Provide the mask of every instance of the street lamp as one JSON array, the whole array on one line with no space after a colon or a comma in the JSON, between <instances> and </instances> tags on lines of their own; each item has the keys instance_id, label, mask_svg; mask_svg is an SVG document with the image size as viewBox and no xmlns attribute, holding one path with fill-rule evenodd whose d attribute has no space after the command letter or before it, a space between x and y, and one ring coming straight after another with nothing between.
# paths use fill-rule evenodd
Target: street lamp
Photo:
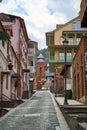
<instances>
[{"instance_id":1,"label":"street lamp","mask_svg":"<svg viewBox=\"0 0 87 130\"><path fill-rule=\"evenodd\" d=\"M8 62L8 69L11 70L12 70L13 66L12 61L10 59Z\"/></svg>"},{"instance_id":2,"label":"street lamp","mask_svg":"<svg viewBox=\"0 0 87 130\"><path fill-rule=\"evenodd\" d=\"M64 45L64 60L65 58L64 69L65 73L64 74L64 105L67 105L68 104L67 99L66 86L66 45L68 44L68 40L64 39L63 43Z\"/></svg>"}]
</instances>

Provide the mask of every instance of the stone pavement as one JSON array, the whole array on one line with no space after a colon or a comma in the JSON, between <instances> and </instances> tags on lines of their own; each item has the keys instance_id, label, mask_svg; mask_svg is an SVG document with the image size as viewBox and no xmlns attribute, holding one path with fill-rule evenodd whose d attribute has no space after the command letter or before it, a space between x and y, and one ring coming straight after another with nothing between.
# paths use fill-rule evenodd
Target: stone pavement
<instances>
[{"instance_id":1,"label":"stone pavement","mask_svg":"<svg viewBox=\"0 0 87 130\"><path fill-rule=\"evenodd\" d=\"M60 125L56 130L70 130L70 129L61 111L57 104L56 104L54 100L55 100L55 98L53 94L51 94L52 99L54 103L55 108L57 113L57 117Z\"/></svg>"},{"instance_id":2,"label":"stone pavement","mask_svg":"<svg viewBox=\"0 0 87 130\"><path fill-rule=\"evenodd\" d=\"M37 91L33 96L22 104L17 107L13 109L0 119L0 130L70 130L61 112L59 107L57 105L54 98L53 94L52 94L48 91Z\"/></svg>"},{"instance_id":3,"label":"stone pavement","mask_svg":"<svg viewBox=\"0 0 87 130\"><path fill-rule=\"evenodd\" d=\"M55 97L55 99L58 105L61 110L61 111L65 118L70 128L70 130L87 130L87 105L84 104L78 101L71 99L66 100L68 101L68 105L64 105L64 97Z\"/></svg>"},{"instance_id":4,"label":"stone pavement","mask_svg":"<svg viewBox=\"0 0 87 130\"><path fill-rule=\"evenodd\" d=\"M66 100L68 101L68 105L84 105L84 104L78 101L71 99ZM55 99L61 107L62 106L64 105L64 97L56 97Z\"/></svg>"}]
</instances>

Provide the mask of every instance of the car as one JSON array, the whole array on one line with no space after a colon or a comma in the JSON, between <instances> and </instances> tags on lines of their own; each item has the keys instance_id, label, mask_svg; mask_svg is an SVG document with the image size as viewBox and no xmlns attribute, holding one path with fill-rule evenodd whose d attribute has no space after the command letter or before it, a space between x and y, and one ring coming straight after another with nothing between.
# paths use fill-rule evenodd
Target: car
<instances>
[{"instance_id":1,"label":"car","mask_svg":"<svg viewBox=\"0 0 87 130\"><path fill-rule=\"evenodd\" d=\"M42 86L41 90L48 90L46 86Z\"/></svg>"}]
</instances>

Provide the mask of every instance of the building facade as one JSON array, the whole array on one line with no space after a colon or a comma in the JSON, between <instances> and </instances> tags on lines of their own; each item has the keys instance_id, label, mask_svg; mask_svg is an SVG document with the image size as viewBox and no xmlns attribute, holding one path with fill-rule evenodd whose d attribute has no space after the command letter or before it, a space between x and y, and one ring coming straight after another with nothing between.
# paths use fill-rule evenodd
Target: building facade
<instances>
[{"instance_id":1,"label":"building facade","mask_svg":"<svg viewBox=\"0 0 87 130\"><path fill-rule=\"evenodd\" d=\"M87 0L82 0L80 6L80 12L79 13L81 21L81 27L87 27Z\"/></svg>"},{"instance_id":2,"label":"building facade","mask_svg":"<svg viewBox=\"0 0 87 130\"><path fill-rule=\"evenodd\" d=\"M65 56L64 52L65 46L63 44L64 39L68 40L68 45L66 45L66 62L69 64L71 64L73 58L75 54L82 36L86 34L87 34L86 29L80 27L80 18L79 16L75 18L65 24L61 24L56 26L56 29L51 32L47 32L46 35L46 43L49 49L49 60L50 72L56 72L55 74L55 84L58 88L59 86L58 90L62 90L63 93L64 89L64 86L61 85L60 82L58 82L60 75L60 73L63 67L65 61L64 54ZM67 89L68 87L72 89L72 82L71 80L71 84L70 81L67 83ZM56 68L56 71L55 70Z\"/></svg>"},{"instance_id":3,"label":"building facade","mask_svg":"<svg viewBox=\"0 0 87 130\"><path fill-rule=\"evenodd\" d=\"M38 50L38 43L34 41L30 40L29 39L28 50L28 67L30 71L29 74L29 89L31 94L34 89L34 87L36 83L34 83L36 80L35 75L36 77L36 70L37 66L36 62L37 58L36 60L36 54ZM34 82L34 80L35 80L35 81Z\"/></svg>"},{"instance_id":4,"label":"building facade","mask_svg":"<svg viewBox=\"0 0 87 130\"><path fill-rule=\"evenodd\" d=\"M10 97L10 87L9 88L8 90L8 86L10 86L9 77L8 62L8 54L7 50L9 41L7 37L6 33L1 23L0 21L0 100L8 100Z\"/></svg>"},{"instance_id":5,"label":"building facade","mask_svg":"<svg viewBox=\"0 0 87 130\"><path fill-rule=\"evenodd\" d=\"M83 36L78 47L77 53L76 54L74 58L72 63L73 73L73 96L75 100L79 100L87 104L87 36Z\"/></svg>"},{"instance_id":6,"label":"building facade","mask_svg":"<svg viewBox=\"0 0 87 130\"><path fill-rule=\"evenodd\" d=\"M11 43L7 34L4 28L0 22L0 100L6 100L17 99L18 95L18 90L17 85L15 88L15 85L18 79L18 76L16 75L17 73L17 66L18 60L12 46L11 47ZM13 62L11 60L12 58ZM13 66L14 64L14 68Z\"/></svg>"},{"instance_id":7,"label":"building facade","mask_svg":"<svg viewBox=\"0 0 87 130\"><path fill-rule=\"evenodd\" d=\"M22 98L23 92L23 91L27 91L28 90L27 81L28 80L27 77L27 73L29 73L29 71L27 67L28 55L28 44L29 40L26 29L24 19L23 19L20 17L8 14L5 14L1 13L0 16L0 20L5 30L6 31L11 42L11 45L14 51L15 55L16 56L18 61L17 64L17 73L19 80L20 81L16 84L18 88L18 93L17 91L18 98ZM14 62L13 58L13 54L11 54L10 57L11 61L13 65L13 69L14 67L16 63L17 62Z\"/></svg>"},{"instance_id":8,"label":"building facade","mask_svg":"<svg viewBox=\"0 0 87 130\"><path fill-rule=\"evenodd\" d=\"M80 43L76 54L74 58L72 63L73 67L73 93L74 99L79 100L82 102L87 104L87 35L84 35L82 38ZM87 27L87 0L82 0L81 2L79 16L80 14L81 23L81 27Z\"/></svg>"}]
</instances>

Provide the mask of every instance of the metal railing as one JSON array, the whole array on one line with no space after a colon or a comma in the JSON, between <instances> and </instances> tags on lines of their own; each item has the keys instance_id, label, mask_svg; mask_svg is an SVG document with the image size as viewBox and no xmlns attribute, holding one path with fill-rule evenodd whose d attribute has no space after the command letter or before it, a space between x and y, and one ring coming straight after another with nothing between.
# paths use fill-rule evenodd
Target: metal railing
<instances>
[{"instance_id":1,"label":"metal railing","mask_svg":"<svg viewBox=\"0 0 87 130\"><path fill-rule=\"evenodd\" d=\"M63 62L61 63L65 62L64 56L50 56L49 58L49 62L60 62L58 63ZM67 56L66 58L66 62L72 62L72 57L71 56Z\"/></svg>"}]
</instances>

